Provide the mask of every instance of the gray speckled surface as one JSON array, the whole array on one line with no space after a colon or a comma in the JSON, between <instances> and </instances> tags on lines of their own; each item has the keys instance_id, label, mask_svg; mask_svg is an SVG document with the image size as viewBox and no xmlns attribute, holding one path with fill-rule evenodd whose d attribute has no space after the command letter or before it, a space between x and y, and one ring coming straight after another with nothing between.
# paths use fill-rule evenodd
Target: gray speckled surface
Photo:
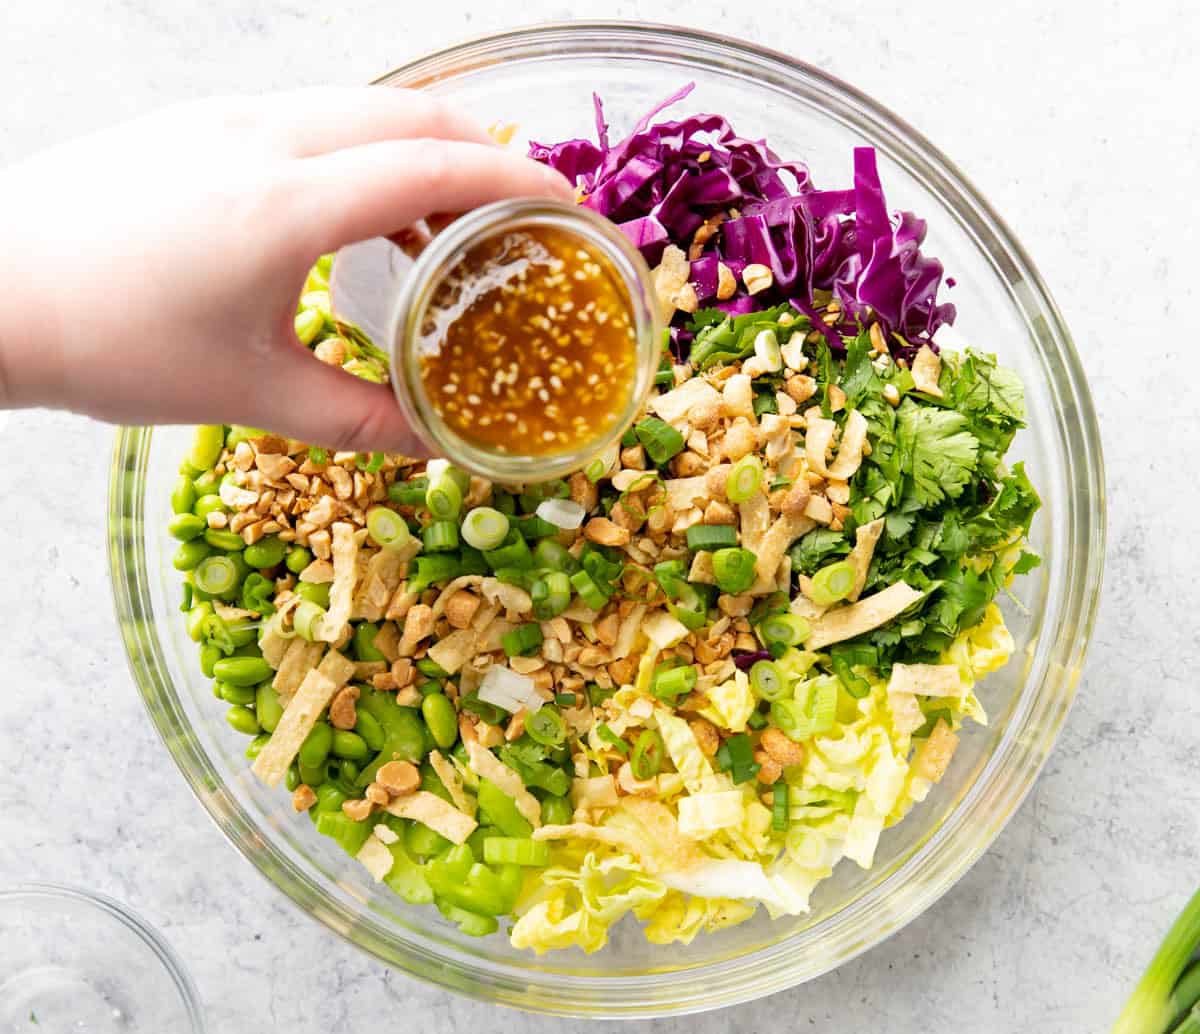
<instances>
[{"instance_id":1,"label":"gray speckled surface","mask_svg":"<svg viewBox=\"0 0 1200 1034\"><path fill-rule=\"evenodd\" d=\"M1189 474L1196 414L1192 333L1200 268L1194 177L1200 161L1200 135L1183 102L1200 91L1200 14L1182 2L994 5L815 1L740 5L697 0L675 11L653 3L589 3L586 15L684 20L765 40L848 79L910 119L949 153L1007 217L1052 286L1087 364L1104 431L1111 503L1109 563L1103 604L1079 698L1056 751L1031 796L989 852L943 901L884 945L813 984L727 1014L664 1022L662 1030L782 1029L897 1032L1075 1032L1105 1028L1161 932L1196 883L1200 850L1196 607L1199 560L1191 539L1200 493ZM59 413L23 413L0 419L8 471L0 516L6 544L0 703L0 885L35 877L90 884L134 905L167 933L198 980L214 1030L366 1031L386 1016L437 1034L482 1027L494 1018L489 1008L418 985L343 945L273 894L205 819L155 737L132 688L110 610L102 521L111 431ZM515 8L442 0L435 16L414 5L347 0L336 5L263 0L146 3L139 0L18 0L4 8L0 161L170 99L327 81L360 82L426 49L523 20L568 18L576 5L530 0ZM567 1028L559 1022L508 1014L505 1027L529 1033Z\"/></svg>"}]
</instances>

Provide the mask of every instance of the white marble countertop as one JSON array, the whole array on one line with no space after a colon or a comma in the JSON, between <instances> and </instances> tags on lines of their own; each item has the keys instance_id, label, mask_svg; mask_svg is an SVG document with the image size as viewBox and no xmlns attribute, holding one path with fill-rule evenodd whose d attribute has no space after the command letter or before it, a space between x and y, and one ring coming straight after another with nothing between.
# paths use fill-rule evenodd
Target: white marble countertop
<instances>
[{"instance_id":1,"label":"white marble countertop","mask_svg":"<svg viewBox=\"0 0 1200 1034\"><path fill-rule=\"evenodd\" d=\"M329 81L361 82L429 48L524 21L596 16L680 20L754 37L834 72L906 116L949 153L1006 216L1053 288L1085 360L1103 425L1111 501L1108 568L1102 609L1078 699L1056 751L1030 797L984 858L942 901L888 942L815 983L726 1014L662 1022L662 1030L788 1029L1053 1034L1104 1029L1200 872L1200 706L1193 664L1200 664L1200 560L1193 542L1200 491L1187 473L1196 427L1194 328L1200 278L1199 133L1184 99L1200 95L1200 13L1182 1L981 4L819 0L738 4L698 0L669 14L657 3L528 0L519 8L444 0L435 7L361 0L316 5L283 0L15 0L4 7L0 161L172 99ZM0 519L6 543L0 701L0 885L35 877L91 885L130 903L166 932L196 977L214 1030L366 1031L387 1016L434 1034L486 1028L490 1008L418 984L348 947L290 907L216 832L170 763L134 693L113 619L104 556L104 513L111 430L80 418L40 412L0 416L7 470ZM557 1021L508 1014L504 1026L524 1033L568 1029Z\"/></svg>"}]
</instances>

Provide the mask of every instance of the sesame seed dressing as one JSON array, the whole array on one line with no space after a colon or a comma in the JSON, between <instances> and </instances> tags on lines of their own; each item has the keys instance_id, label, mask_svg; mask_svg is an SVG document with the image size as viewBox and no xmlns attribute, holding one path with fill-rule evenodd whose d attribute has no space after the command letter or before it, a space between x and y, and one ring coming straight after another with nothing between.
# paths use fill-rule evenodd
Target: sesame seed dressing
<instances>
[{"instance_id":1,"label":"sesame seed dressing","mask_svg":"<svg viewBox=\"0 0 1200 1034\"><path fill-rule=\"evenodd\" d=\"M478 446L505 453L538 456L572 451L603 435L619 419L636 387L637 341L627 291L608 258L576 236L552 227L530 226L485 239L469 248L436 289L419 340L420 371L426 395L453 432Z\"/></svg>"}]
</instances>

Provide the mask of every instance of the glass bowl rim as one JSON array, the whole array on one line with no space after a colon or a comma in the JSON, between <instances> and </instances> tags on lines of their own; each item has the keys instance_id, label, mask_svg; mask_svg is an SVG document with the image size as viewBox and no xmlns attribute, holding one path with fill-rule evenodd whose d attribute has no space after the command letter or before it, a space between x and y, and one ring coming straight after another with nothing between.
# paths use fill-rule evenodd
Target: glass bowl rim
<instances>
[{"instance_id":1,"label":"glass bowl rim","mask_svg":"<svg viewBox=\"0 0 1200 1034\"><path fill-rule=\"evenodd\" d=\"M711 71L737 73L780 91L819 90L825 113L869 131L877 146L943 199L1007 283L1023 285L1014 298L1027 328L1038 327L1028 340L1044 362L1052 359L1049 385L1060 415L1057 431L1076 493L1064 503L1068 526L1066 587L1045 676L1036 686L1029 683L1002 739L954 810L893 872L823 923L754 952L680 971L611 977L535 974L515 966L396 942L363 919L259 835L247 812L231 795L189 728L174 687L165 679L155 635L148 635L136 615L148 612L144 548L126 529L139 526L144 502L135 491L127 502L121 489L144 480L151 430L144 428L118 429L110 484L109 557L116 610L132 673L156 727L192 789L222 832L283 894L345 939L412 976L479 999L562 1016L642 1018L732 1006L813 979L879 943L923 912L948 890L991 844L1033 784L1068 713L1099 602L1105 539L1104 480L1098 425L1083 372L1064 321L1034 265L1007 226L960 171L919 132L867 96L811 65L746 41L691 29L625 21L590 21L531 26L471 40L404 64L375 83L421 87L508 59L530 59L539 54L653 56L665 52ZM824 938L819 951L796 950L819 928ZM1001 804L983 815L979 800L987 789ZM125 564L131 552L134 580Z\"/></svg>"},{"instance_id":2,"label":"glass bowl rim","mask_svg":"<svg viewBox=\"0 0 1200 1034\"><path fill-rule=\"evenodd\" d=\"M131 907L107 895L90 889L48 881L26 881L7 887L0 887L0 904L31 899L47 899L83 905L100 913L127 929L151 951L169 977L179 996L193 1034L204 1034L206 1029L201 1000L191 976L176 951L160 932Z\"/></svg>"}]
</instances>

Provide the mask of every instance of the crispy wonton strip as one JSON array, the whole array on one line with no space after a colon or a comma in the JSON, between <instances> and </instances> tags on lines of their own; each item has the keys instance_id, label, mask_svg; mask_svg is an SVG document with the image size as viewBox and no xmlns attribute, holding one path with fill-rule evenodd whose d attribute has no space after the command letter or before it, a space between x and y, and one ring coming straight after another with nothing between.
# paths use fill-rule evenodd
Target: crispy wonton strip
<instances>
[{"instance_id":1,"label":"crispy wonton strip","mask_svg":"<svg viewBox=\"0 0 1200 1034\"><path fill-rule=\"evenodd\" d=\"M307 673L316 667L325 648L323 643L309 643L298 636L291 640L273 679L273 688L284 698L291 697L297 690Z\"/></svg>"},{"instance_id":2,"label":"crispy wonton strip","mask_svg":"<svg viewBox=\"0 0 1200 1034\"><path fill-rule=\"evenodd\" d=\"M435 620L444 614L448 601L458 590L482 585L483 575L465 575L454 579L443 588L432 605L432 613Z\"/></svg>"},{"instance_id":3,"label":"crispy wonton strip","mask_svg":"<svg viewBox=\"0 0 1200 1034\"><path fill-rule=\"evenodd\" d=\"M829 465L828 474L831 479L842 481L849 481L861 464L864 446L867 440L868 422L859 410L852 410L848 415L842 435L840 447L835 461Z\"/></svg>"},{"instance_id":4,"label":"crispy wonton strip","mask_svg":"<svg viewBox=\"0 0 1200 1034\"><path fill-rule=\"evenodd\" d=\"M688 577L688 581L709 585L715 584L715 577L712 562L712 554L709 550L695 553Z\"/></svg>"},{"instance_id":5,"label":"crispy wonton strip","mask_svg":"<svg viewBox=\"0 0 1200 1034\"><path fill-rule=\"evenodd\" d=\"M345 685L355 673L355 663L336 650L331 649L322 659L317 669L321 674L333 681L338 688Z\"/></svg>"},{"instance_id":6,"label":"crispy wonton strip","mask_svg":"<svg viewBox=\"0 0 1200 1034\"><path fill-rule=\"evenodd\" d=\"M633 650L638 632L648 608L643 604L638 604L631 608L629 613L621 623L612 655L612 660L619 660L628 656Z\"/></svg>"},{"instance_id":7,"label":"crispy wonton strip","mask_svg":"<svg viewBox=\"0 0 1200 1034\"><path fill-rule=\"evenodd\" d=\"M477 827L476 821L454 807L450 803L427 791L418 791L392 801L385 809L391 815L402 818L410 818L427 826L455 844L463 844Z\"/></svg>"},{"instance_id":8,"label":"crispy wonton strip","mask_svg":"<svg viewBox=\"0 0 1200 1034\"><path fill-rule=\"evenodd\" d=\"M661 395L652 397L646 406L664 421L673 425L687 423L691 409L699 405L707 406L719 404L721 397L720 393L702 378L695 377L686 381L678 387Z\"/></svg>"},{"instance_id":9,"label":"crispy wonton strip","mask_svg":"<svg viewBox=\"0 0 1200 1034\"><path fill-rule=\"evenodd\" d=\"M259 644L263 657L272 668L278 669L284 658L293 640L280 634L276 626L272 622L260 640Z\"/></svg>"},{"instance_id":10,"label":"crispy wonton strip","mask_svg":"<svg viewBox=\"0 0 1200 1034\"><path fill-rule=\"evenodd\" d=\"M428 759L432 768L441 780L456 807L465 814L473 814L476 806L475 800L466 793L462 779L457 769L438 751L432 751L429 755Z\"/></svg>"},{"instance_id":11,"label":"crispy wonton strip","mask_svg":"<svg viewBox=\"0 0 1200 1034\"><path fill-rule=\"evenodd\" d=\"M372 833L365 841L355 857L368 871L376 882L381 882L391 870L394 863L394 857L385 844Z\"/></svg>"},{"instance_id":12,"label":"crispy wonton strip","mask_svg":"<svg viewBox=\"0 0 1200 1034\"><path fill-rule=\"evenodd\" d=\"M825 646L849 639L883 625L922 598L924 594L899 581L880 592L852 604L828 610L813 623L811 634L805 645L808 650L818 650Z\"/></svg>"},{"instance_id":13,"label":"crispy wonton strip","mask_svg":"<svg viewBox=\"0 0 1200 1034\"><path fill-rule=\"evenodd\" d=\"M337 642L345 632L352 610L357 567L358 546L354 533L354 526L346 522L337 522L332 525L332 551L335 576L330 591L330 607L318 623L317 635L323 642Z\"/></svg>"},{"instance_id":14,"label":"crispy wonton strip","mask_svg":"<svg viewBox=\"0 0 1200 1034\"><path fill-rule=\"evenodd\" d=\"M467 749L472 769L481 777L488 779L514 800L518 811L537 829L541 824L541 811L539 802L526 790L523 782L518 774L494 756L491 751L476 742L467 743Z\"/></svg>"},{"instance_id":15,"label":"crispy wonton strip","mask_svg":"<svg viewBox=\"0 0 1200 1034\"><path fill-rule=\"evenodd\" d=\"M331 679L314 669L308 672L296 693L286 707L273 734L254 762L252 770L266 785L274 787L282 780L300 747L339 687Z\"/></svg>"},{"instance_id":16,"label":"crispy wonton strip","mask_svg":"<svg viewBox=\"0 0 1200 1034\"><path fill-rule=\"evenodd\" d=\"M907 692L924 696L961 698L965 691L957 665L911 664L896 663L893 668L888 685L888 693Z\"/></svg>"},{"instance_id":17,"label":"crispy wonton strip","mask_svg":"<svg viewBox=\"0 0 1200 1034\"><path fill-rule=\"evenodd\" d=\"M847 559L855 566L856 575L853 587L847 598L850 602L857 601L865 584L875 548L883 530L885 522L885 518L879 518L864 525L859 525L856 530L856 542Z\"/></svg>"},{"instance_id":18,"label":"crispy wonton strip","mask_svg":"<svg viewBox=\"0 0 1200 1034\"><path fill-rule=\"evenodd\" d=\"M757 547L751 551L756 552L756 585L752 587L751 592L774 592L779 565L788 549L795 540L815 527L815 522L803 515L791 514L782 516L775 521L762 537Z\"/></svg>"},{"instance_id":19,"label":"crispy wonton strip","mask_svg":"<svg viewBox=\"0 0 1200 1034\"><path fill-rule=\"evenodd\" d=\"M770 524L770 512L766 492L759 491L738 506L741 546L753 553L757 553L763 538Z\"/></svg>"}]
</instances>

